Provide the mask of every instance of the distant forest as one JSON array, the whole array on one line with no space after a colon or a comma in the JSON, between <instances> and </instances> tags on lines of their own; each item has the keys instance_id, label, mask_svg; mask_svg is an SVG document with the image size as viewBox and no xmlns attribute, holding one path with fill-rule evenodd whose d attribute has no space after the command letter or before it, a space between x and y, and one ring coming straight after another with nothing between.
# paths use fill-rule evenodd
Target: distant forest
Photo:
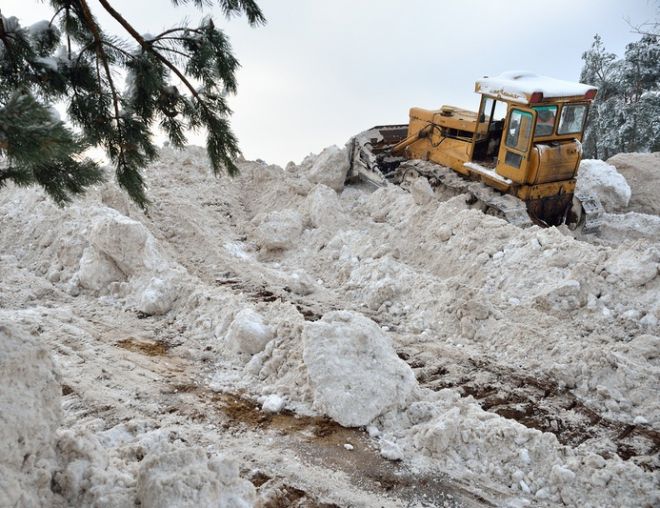
<instances>
[{"instance_id":1,"label":"distant forest","mask_svg":"<svg viewBox=\"0 0 660 508\"><path fill-rule=\"evenodd\" d=\"M620 152L649 152L660 151L660 35L657 23L652 23L637 30L640 36L638 41L628 44L622 58L606 51L605 45L600 36L596 34L591 48L582 55L584 63L580 78L581 82L597 86L599 90L589 115L587 128L583 142L584 157L606 159Z\"/></svg>"}]
</instances>

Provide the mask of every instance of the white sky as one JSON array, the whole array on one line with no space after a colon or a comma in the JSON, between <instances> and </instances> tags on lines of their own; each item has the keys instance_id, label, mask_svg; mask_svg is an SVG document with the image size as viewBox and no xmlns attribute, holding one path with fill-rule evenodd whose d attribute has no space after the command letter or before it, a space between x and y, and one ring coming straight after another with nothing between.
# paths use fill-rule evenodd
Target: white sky
<instances>
[{"instance_id":1,"label":"white sky","mask_svg":"<svg viewBox=\"0 0 660 508\"><path fill-rule=\"evenodd\" d=\"M227 32L242 66L238 76L240 92L229 101L234 111L232 124L246 158L259 158L282 165L333 144L342 144L353 134L377 124L406 123L410 106L433 108L448 104L475 110L479 100L474 91L474 81L481 76L522 69L562 79L578 80L582 63L581 54L590 47L594 33L601 34L607 49L621 56L626 44L636 39L625 19L638 23L653 19L658 9L658 0L456 0L259 0L268 22L266 26L251 29L244 18L224 19L217 8L207 10ZM203 14L191 7L174 8L168 0L110 0L140 32L157 33L185 18L195 23ZM0 9L5 16L17 16L24 25L49 17L50 7L36 0L0 0ZM120 27L106 16L97 0L88 0L91 7L109 32L119 33Z\"/></svg>"}]
</instances>

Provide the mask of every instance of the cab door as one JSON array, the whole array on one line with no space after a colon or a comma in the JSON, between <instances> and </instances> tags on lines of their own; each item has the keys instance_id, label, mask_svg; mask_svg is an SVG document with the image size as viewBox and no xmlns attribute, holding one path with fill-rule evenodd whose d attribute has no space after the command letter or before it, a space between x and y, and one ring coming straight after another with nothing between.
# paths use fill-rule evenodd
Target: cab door
<instances>
[{"instance_id":1,"label":"cab door","mask_svg":"<svg viewBox=\"0 0 660 508\"><path fill-rule=\"evenodd\" d=\"M534 131L538 112L530 108L516 105L510 108L506 121L499 152L497 166L497 173L518 183L523 183L527 181Z\"/></svg>"}]
</instances>

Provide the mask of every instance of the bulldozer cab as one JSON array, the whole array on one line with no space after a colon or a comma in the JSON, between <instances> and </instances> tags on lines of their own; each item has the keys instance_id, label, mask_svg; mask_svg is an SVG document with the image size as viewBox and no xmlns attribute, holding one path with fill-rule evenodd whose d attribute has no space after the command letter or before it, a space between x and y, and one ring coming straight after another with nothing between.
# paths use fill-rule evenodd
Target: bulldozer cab
<instances>
[{"instance_id":1,"label":"bulldozer cab","mask_svg":"<svg viewBox=\"0 0 660 508\"><path fill-rule=\"evenodd\" d=\"M494 168L497 174L519 185L536 185L574 179L579 161L579 151L589 104L595 95L596 89L587 85L551 79L524 72L509 72L493 78L485 78L476 82L475 90L482 95L478 119L479 123L474 136L471 160L488 167ZM494 113L497 104L506 104L506 115L502 120L496 119Z\"/></svg>"}]
</instances>

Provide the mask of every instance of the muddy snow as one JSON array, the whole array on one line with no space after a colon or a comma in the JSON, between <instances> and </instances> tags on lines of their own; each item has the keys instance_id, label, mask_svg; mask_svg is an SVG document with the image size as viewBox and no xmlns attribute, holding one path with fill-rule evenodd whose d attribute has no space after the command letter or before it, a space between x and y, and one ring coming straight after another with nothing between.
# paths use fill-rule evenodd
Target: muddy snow
<instances>
[{"instance_id":1,"label":"muddy snow","mask_svg":"<svg viewBox=\"0 0 660 508\"><path fill-rule=\"evenodd\" d=\"M146 171L152 205L146 213L136 209L112 183L99 188L81 201L60 210L37 189L4 188L0 193L0 380L0 497L7 506L514 506L653 506L659 504L660 390L660 218L655 215L658 193L644 194L617 171L617 163L634 167L642 155L586 162L582 185L601 196L607 212L606 227L595 237L561 228L519 228L470 208L462 195L446 200L420 181L409 192L397 187L342 186L348 165L344 150L333 147L284 169L259 162L240 161L241 175L234 179L212 177L202 149L163 150L161 160Z\"/></svg>"}]
</instances>

